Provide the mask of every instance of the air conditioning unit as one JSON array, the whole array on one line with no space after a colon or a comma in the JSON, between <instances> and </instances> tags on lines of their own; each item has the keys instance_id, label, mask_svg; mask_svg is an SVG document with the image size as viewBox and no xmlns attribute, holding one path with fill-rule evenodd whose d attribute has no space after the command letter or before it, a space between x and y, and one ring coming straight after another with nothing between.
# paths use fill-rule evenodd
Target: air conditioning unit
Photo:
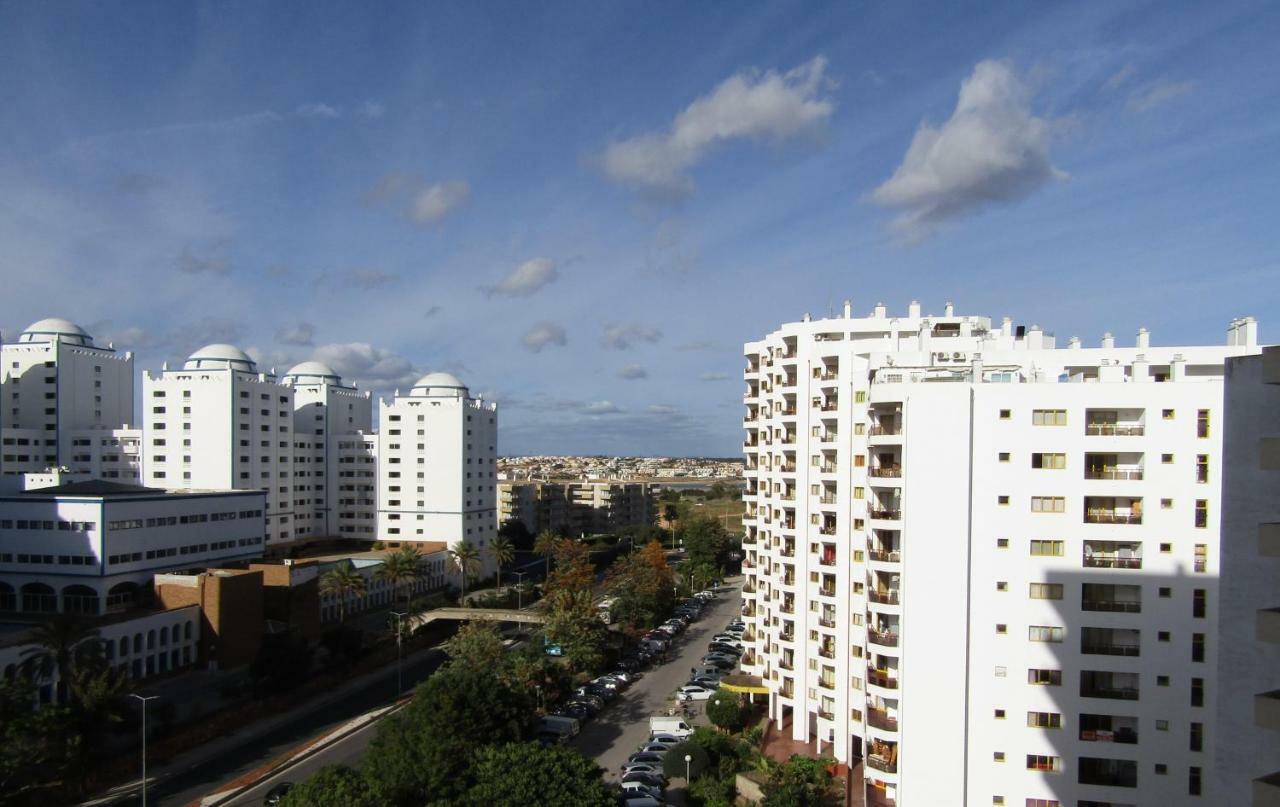
<instances>
[{"instance_id":1,"label":"air conditioning unit","mask_svg":"<svg viewBox=\"0 0 1280 807\"><path fill-rule=\"evenodd\" d=\"M953 361L961 362L965 360L965 355L959 352L953 352L952 357Z\"/></svg>"}]
</instances>

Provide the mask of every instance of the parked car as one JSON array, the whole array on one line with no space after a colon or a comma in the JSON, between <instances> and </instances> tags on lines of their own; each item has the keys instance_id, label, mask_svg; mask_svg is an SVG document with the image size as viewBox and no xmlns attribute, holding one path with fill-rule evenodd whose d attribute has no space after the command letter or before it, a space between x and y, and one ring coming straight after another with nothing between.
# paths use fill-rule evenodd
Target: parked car
<instances>
[{"instance_id":1,"label":"parked car","mask_svg":"<svg viewBox=\"0 0 1280 807\"><path fill-rule=\"evenodd\" d=\"M620 807L664 807L667 802L645 795L637 795L633 797L624 793L620 803Z\"/></svg>"},{"instance_id":2,"label":"parked car","mask_svg":"<svg viewBox=\"0 0 1280 807\"><path fill-rule=\"evenodd\" d=\"M594 708L588 704L579 702L571 702L563 706L558 712L577 719L583 723L593 717L597 712Z\"/></svg>"},{"instance_id":3,"label":"parked car","mask_svg":"<svg viewBox=\"0 0 1280 807\"><path fill-rule=\"evenodd\" d=\"M704 665L709 666L716 667L722 670L731 670L735 668L737 664L736 659L722 654L709 654L703 657L701 661Z\"/></svg>"},{"instance_id":4,"label":"parked car","mask_svg":"<svg viewBox=\"0 0 1280 807\"><path fill-rule=\"evenodd\" d=\"M643 773L652 776L664 776L661 763L629 763L622 765L623 779L638 773Z\"/></svg>"},{"instance_id":5,"label":"parked car","mask_svg":"<svg viewBox=\"0 0 1280 807\"><path fill-rule=\"evenodd\" d=\"M674 734L662 732L658 732L651 735L648 742L652 744L658 743L669 747L680 743L682 740Z\"/></svg>"},{"instance_id":6,"label":"parked car","mask_svg":"<svg viewBox=\"0 0 1280 807\"><path fill-rule=\"evenodd\" d=\"M623 669L619 669L608 674L609 677L620 680L626 684L632 683L637 677L633 672Z\"/></svg>"},{"instance_id":7,"label":"parked car","mask_svg":"<svg viewBox=\"0 0 1280 807\"><path fill-rule=\"evenodd\" d=\"M637 771L623 776L621 780L623 784L630 782L636 782L660 789L664 789L666 785L666 779L662 775L640 772Z\"/></svg>"},{"instance_id":8,"label":"parked car","mask_svg":"<svg viewBox=\"0 0 1280 807\"><path fill-rule=\"evenodd\" d=\"M650 736L667 735L679 738L688 738L693 732L692 728L682 717L661 715L651 717L649 722L650 730Z\"/></svg>"},{"instance_id":9,"label":"parked car","mask_svg":"<svg viewBox=\"0 0 1280 807\"><path fill-rule=\"evenodd\" d=\"M661 743L649 742L639 749L640 752L649 752L661 754L665 754L669 750L670 746Z\"/></svg>"},{"instance_id":10,"label":"parked car","mask_svg":"<svg viewBox=\"0 0 1280 807\"><path fill-rule=\"evenodd\" d=\"M663 754L645 751L633 753L629 758L627 762L623 767L625 768L632 765L639 764L649 764L659 766L663 765Z\"/></svg>"},{"instance_id":11,"label":"parked car","mask_svg":"<svg viewBox=\"0 0 1280 807\"><path fill-rule=\"evenodd\" d=\"M714 689L700 685L692 684L688 684L679 688L676 693L679 700L686 701L699 701L709 699L714 693Z\"/></svg>"},{"instance_id":12,"label":"parked car","mask_svg":"<svg viewBox=\"0 0 1280 807\"><path fill-rule=\"evenodd\" d=\"M708 645L708 652L717 652L729 655L735 657L742 655L743 651L741 648L721 642L713 642Z\"/></svg>"},{"instance_id":13,"label":"parked car","mask_svg":"<svg viewBox=\"0 0 1280 807\"><path fill-rule=\"evenodd\" d=\"M689 683L711 689L718 689L721 683L719 679L711 676L697 676L692 678Z\"/></svg>"},{"instance_id":14,"label":"parked car","mask_svg":"<svg viewBox=\"0 0 1280 807\"><path fill-rule=\"evenodd\" d=\"M573 703L584 703L589 705L598 712L604 708L605 704L604 699L594 694L587 692L575 692L570 702Z\"/></svg>"},{"instance_id":15,"label":"parked car","mask_svg":"<svg viewBox=\"0 0 1280 807\"><path fill-rule=\"evenodd\" d=\"M292 782L281 782L272 787L266 794L263 803L265 807L276 807L290 791L294 786Z\"/></svg>"},{"instance_id":16,"label":"parked car","mask_svg":"<svg viewBox=\"0 0 1280 807\"><path fill-rule=\"evenodd\" d=\"M654 786L644 783L634 781L632 782L622 782L620 785L621 792L629 796L633 795L646 796L656 799L662 798L662 793L660 789Z\"/></svg>"}]
</instances>

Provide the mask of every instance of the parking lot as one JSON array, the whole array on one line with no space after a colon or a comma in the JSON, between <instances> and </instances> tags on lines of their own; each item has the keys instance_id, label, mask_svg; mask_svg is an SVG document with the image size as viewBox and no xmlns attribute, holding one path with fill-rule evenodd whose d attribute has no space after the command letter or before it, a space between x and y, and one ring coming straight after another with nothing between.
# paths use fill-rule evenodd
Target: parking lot
<instances>
[{"instance_id":1,"label":"parking lot","mask_svg":"<svg viewBox=\"0 0 1280 807\"><path fill-rule=\"evenodd\" d=\"M650 716L667 714L668 710L679 705L671 698L676 689L689 679L691 668L703 666L699 663L712 637L740 612L740 596L736 583L721 587L719 594L704 611L702 616L677 637L668 652L669 662L654 665L644 671L644 675L595 718L584 726L571 744L585 755L594 759L605 771L606 781L619 780L621 764L648 739ZM695 703L695 724L704 724L703 703Z\"/></svg>"}]
</instances>

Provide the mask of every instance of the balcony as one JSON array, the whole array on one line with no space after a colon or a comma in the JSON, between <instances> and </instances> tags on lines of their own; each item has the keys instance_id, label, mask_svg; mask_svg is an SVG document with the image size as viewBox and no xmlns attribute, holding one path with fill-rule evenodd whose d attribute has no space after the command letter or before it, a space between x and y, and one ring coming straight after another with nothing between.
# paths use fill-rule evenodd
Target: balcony
<instances>
[{"instance_id":1,"label":"balcony","mask_svg":"<svg viewBox=\"0 0 1280 807\"><path fill-rule=\"evenodd\" d=\"M889 756L873 753L866 756L866 764L870 767L877 770L888 773L896 773L896 761Z\"/></svg>"},{"instance_id":2,"label":"balcony","mask_svg":"<svg viewBox=\"0 0 1280 807\"><path fill-rule=\"evenodd\" d=\"M874 507L869 510L870 517L874 519L887 520L901 520L902 514L900 509L882 509Z\"/></svg>"},{"instance_id":3,"label":"balcony","mask_svg":"<svg viewBox=\"0 0 1280 807\"><path fill-rule=\"evenodd\" d=\"M1140 424L1096 423L1086 423L1085 434L1089 436L1142 436L1146 433L1144 426Z\"/></svg>"},{"instance_id":4,"label":"balcony","mask_svg":"<svg viewBox=\"0 0 1280 807\"><path fill-rule=\"evenodd\" d=\"M829 495L824 495L819 498L820 504L827 505L833 505L837 503L837 497L833 494Z\"/></svg>"},{"instance_id":5,"label":"balcony","mask_svg":"<svg viewBox=\"0 0 1280 807\"><path fill-rule=\"evenodd\" d=\"M794 671L794 661L780 660L778 663L778 668L786 671Z\"/></svg>"},{"instance_id":6,"label":"balcony","mask_svg":"<svg viewBox=\"0 0 1280 807\"><path fill-rule=\"evenodd\" d=\"M1270 608L1256 611L1255 633L1257 641L1275 644L1280 642L1280 608Z\"/></svg>"},{"instance_id":7,"label":"balcony","mask_svg":"<svg viewBox=\"0 0 1280 807\"><path fill-rule=\"evenodd\" d=\"M820 596L829 597L836 597L836 589L835 585L824 585L819 587L818 593Z\"/></svg>"},{"instance_id":8,"label":"balcony","mask_svg":"<svg viewBox=\"0 0 1280 807\"><path fill-rule=\"evenodd\" d=\"M1140 645L1123 642L1110 642L1097 641L1093 642L1081 642L1081 653L1087 655L1105 655L1135 657L1140 656Z\"/></svg>"},{"instance_id":9,"label":"balcony","mask_svg":"<svg viewBox=\"0 0 1280 807\"><path fill-rule=\"evenodd\" d=\"M832 629L836 627L836 621L834 617L820 617L818 620L819 626Z\"/></svg>"},{"instance_id":10,"label":"balcony","mask_svg":"<svg viewBox=\"0 0 1280 807\"><path fill-rule=\"evenodd\" d=\"M902 474L900 466L881 466L877 467L873 467L869 469L869 476L876 478L901 478Z\"/></svg>"},{"instance_id":11,"label":"balcony","mask_svg":"<svg viewBox=\"0 0 1280 807\"><path fill-rule=\"evenodd\" d=\"M1091 524L1119 524L1138 525L1142 524L1142 515L1140 511L1121 510L1105 508L1086 508L1083 522Z\"/></svg>"},{"instance_id":12,"label":"balcony","mask_svg":"<svg viewBox=\"0 0 1280 807\"><path fill-rule=\"evenodd\" d=\"M868 628L867 631L868 639L872 642L879 645L893 647L897 647L899 642L899 634L890 632L883 632Z\"/></svg>"},{"instance_id":13,"label":"balcony","mask_svg":"<svg viewBox=\"0 0 1280 807\"><path fill-rule=\"evenodd\" d=\"M901 427L896 425L874 425L868 431L868 435L873 437L888 436L901 436L902 432Z\"/></svg>"},{"instance_id":14,"label":"balcony","mask_svg":"<svg viewBox=\"0 0 1280 807\"><path fill-rule=\"evenodd\" d=\"M873 589L867 592L868 599L873 602L882 604L895 605L899 605L899 594L898 590L884 589L886 590L877 590Z\"/></svg>"},{"instance_id":15,"label":"balcony","mask_svg":"<svg viewBox=\"0 0 1280 807\"><path fill-rule=\"evenodd\" d=\"M819 534L825 536L832 536L836 535L836 528L834 524L829 525L821 525L818 530Z\"/></svg>"},{"instance_id":16,"label":"balcony","mask_svg":"<svg viewBox=\"0 0 1280 807\"><path fill-rule=\"evenodd\" d=\"M833 567L837 565L836 557L834 553L826 554L824 553L818 560L819 565L824 566Z\"/></svg>"},{"instance_id":17,"label":"balcony","mask_svg":"<svg viewBox=\"0 0 1280 807\"><path fill-rule=\"evenodd\" d=\"M1140 481L1145 477L1142 469L1104 468L1090 468L1086 470L1085 479L1090 480L1123 480Z\"/></svg>"},{"instance_id":18,"label":"balcony","mask_svg":"<svg viewBox=\"0 0 1280 807\"><path fill-rule=\"evenodd\" d=\"M1257 727L1280 731L1280 689L1264 693L1254 696L1254 722Z\"/></svg>"},{"instance_id":19,"label":"balcony","mask_svg":"<svg viewBox=\"0 0 1280 807\"><path fill-rule=\"evenodd\" d=\"M888 712L883 710L872 708L866 710L866 720L869 725L882 730L891 731L898 731L898 721L896 716L890 716Z\"/></svg>"},{"instance_id":20,"label":"balcony","mask_svg":"<svg viewBox=\"0 0 1280 807\"><path fill-rule=\"evenodd\" d=\"M1081 674L1079 693L1081 697L1121 700L1139 700L1139 675L1132 673L1120 673L1116 672L1083 670Z\"/></svg>"},{"instance_id":21,"label":"balcony","mask_svg":"<svg viewBox=\"0 0 1280 807\"><path fill-rule=\"evenodd\" d=\"M838 381L838 372L830 369L822 369L820 370L815 370L814 378L821 381Z\"/></svg>"},{"instance_id":22,"label":"balcony","mask_svg":"<svg viewBox=\"0 0 1280 807\"><path fill-rule=\"evenodd\" d=\"M901 554L898 550L886 551L873 549L868 551L868 556L872 561L888 563L901 563Z\"/></svg>"},{"instance_id":23,"label":"balcony","mask_svg":"<svg viewBox=\"0 0 1280 807\"><path fill-rule=\"evenodd\" d=\"M1280 771L1253 780L1252 787L1252 807L1280 807Z\"/></svg>"},{"instance_id":24,"label":"balcony","mask_svg":"<svg viewBox=\"0 0 1280 807\"><path fill-rule=\"evenodd\" d=\"M898 689L898 681L896 677L890 677L887 670L882 670L868 669L867 676L867 683L884 688L893 689Z\"/></svg>"},{"instance_id":25,"label":"balcony","mask_svg":"<svg viewBox=\"0 0 1280 807\"><path fill-rule=\"evenodd\" d=\"M1084 545L1082 563L1085 568L1142 569L1142 544L1137 542L1093 541L1086 541Z\"/></svg>"},{"instance_id":26,"label":"balcony","mask_svg":"<svg viewBox=\"0 0 1280 807\"><path fill-rule=\"evenodd\" d=\"M835 658L835 650L834 645L826 645L819 647L818 654L824 658L833 659Z\"/></svg>"},{"instance_id":27,"label":"balcony","mask_svg":"<svg viewBox=\"0 0 1280 807\"><path fill-rule=\"evenodd\" d=\"M819 709L817 712L818 717L822 719L829 720L834 720L834 712L827 710Z\"/></svg>"},{"instance_id":28,"label":"balcony","mask_svg":"<svg viewBox=\"0 0 1280 807\"><path fill-rule=\"evenodd\" d=\"M824 463L818 467L819 473L828 474L833 474L837 472L838 468L837 463Z\"/></svg>"},{"instance_id":29,"label":"balcony","mask_svg":"<svg viewBox=\"0 0 1280 807\"><path fill-rule=\"evenodd\" d=\"M1082 599L1082 611L1136 613L1141 613L1141 602L1129 600Z\"/></svg>"},{"instance_id":30,"label":"balcony","mask_svg":"<svg viewBox=\"0 0 1280 807\"><path fill-rule=\"evenodd\" d=\"M831 690L835 690L835 682L834 678L821 678L818 682L818 686L823 689Z\"/></svg>"}]
</instances>

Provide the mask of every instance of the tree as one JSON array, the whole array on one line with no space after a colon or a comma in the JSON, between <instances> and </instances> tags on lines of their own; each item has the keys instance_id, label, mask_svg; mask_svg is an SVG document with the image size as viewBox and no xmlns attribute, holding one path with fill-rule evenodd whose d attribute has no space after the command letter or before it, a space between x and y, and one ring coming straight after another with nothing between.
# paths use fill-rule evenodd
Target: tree
<instances>
[{"instance_id":1,"label":"tree","mask_svg":"<svg viewBox=\"0 0 1280 807\"><path fill-rule=\"evenodd\" d=\"M480 564L480 558L479 551L470 543L464 540L458 540L449 550L449 555L461 576L461 586L462 604L465 605L466 592L468 580L473 579L478 572Z\"/></svg>"},{"instance_id":2,"label":"tree","mask_svg":"<svg viewBox=\"0 0 1280 807\"><path fill-rule=\"evenodd\" d=\"M544 631L548 640L563 647L565 659L574 671L591 670L603 662L606 627L601 621L594 603L593 591L595 572L587 547L567 539L557 542L554 552L556 563L554 571L548 578L545 585L546 619Z\"/></svg>"},{"instance_id":3,"label":"tree","mask_svg":"<svg viewBox=\"0 0 1280 807\"><path fill-rule=\"evenodd\" d=\"M321 594L336 596L339 608L340 624L345 623L345 611L348 598L353 595L362 596L366 590L366 579L348 562L342 562L321 577L319 590Z\"/></svg>"},{"instance_id":4,"label":"tree","mask_svg":"<svg viewBox=\"0 0 1280 807\"><path fill-rule=\"evenodd\" d=\"M591 807L611 807L617 802L601 777L602 770L591 760L572 749L561 747L543 748L533 743L483 747L475 754L471 772L474 784L461 804L471 807L528 807L532 805Z\"/></svg>"},{"instance_id":5,"label":"tree","mask_svg":"<svg viewBox=\"0 0 1280 807\"><path fill-rule=\"evenodd\" d=\"M665 755L663 767L665 776L669 779L685 779L687 774L692 778L696 777L708 768L710 761L706 751L699 743L687 740L673 745ZM686 764L685 756L693 758Z\"/></svg>"},{"instance_id":6,"label":"tree","mask_svg":"<svg viewBox=\"0 0 1280 807\"><path fill-rule=\"evenodd\" d=\"M41 707L37 702L35 685L27 676L19 676L12 680L0 678L0 805L19 802L26 788L44 781L52 781L61 777L66 765L66 739L68 731L69 713L67 708L55 705Z\"/></svg>"},{"instance_id":7,"label":"tree","mask_svg":"<svg viewBox=\"0 0 1280 807\"><path fill-rule=\"evenodd\" d=\"M497 534L509 540L517 550L527 551L533 548L534 536L522 520L516 518L512 518L505 521L499 528Z\"/></svg>"},{"instance_id":8,"label":"tree","mask_svg":"<svg viewBox=\"0 0 1280 807\"><path fill-rule=\"evenodd\" d=\"M665 552L657 542L651 542L639 552L632 555L619 557L610 568L605 580L606 591L614 600L611 610L611 618L634 628L651 627L670 612L674 598L674 575L665 558Z\"/></svg>"},{"instance_id":9,"label":"tree","mask_svg":"<svg viewBox=\"0 0 1280 807\"><path fill-rule=\"evenodd\" d=\"M663 512L663 520L671 531L672 545L672 549L675 550L675 539L677 523L679 520L679 508L675 502L671 502L664 505ZM678 495L676 500L678 502Z\"/></svg>"},{"instance_id":10,"label":"tree","mask_svg":"<svg viewBox=\"0 0 1280 807\"><path fill-rule=\"evenodd\" d=\"M381 805L456 804L468 788L466 773L472 754L482 746L522 740L533 705L526 692L505 686L497 670L477 669L463 664L447 664L417 688L414 698L401 714L382 722L365 758L365 773Z\"/></svg>"},{"instance_id":11,"label":"tree","mask_svg":"<svg viewBox=\"0 0 1280 807\"><path fill-rule=\"evenodd\" d=\"M278 807L378 807L381 803L375 797L369 781L361 772L346 766L336 765L326 765L308 780L293 787L280 802Z\"/></svg>"},{"instance_id":12,"label":"tree","mask_svg":"<svg viewBox=\"0 0 1280 807\"><path fill-rule=\"evenodd\" d=\"M495 563L497 576L496 587L501 590L501 574L503 567L513 562L515 557L515 550L513 542L500 534L490 541L489 551Z\"/></svg>"},{"instance_id":13,"label":"tree","mask_svg":"<svg viewBox=\"0 0 1280 807\"><path fill-rule=\"evenodd\" d=\"M411 587L421 576L421 555L417 547L412 545L407 545L385 556L382 564L375 573L375 576L389 582L397 596L402 587L408 586L410 590L406 592L406 605L411 594Z\"/></svg>"},{"instance_id":14,"label":"tree","mask_svg":"<svg viewBox=\"0 0 1280 807\"><path fill-rule=\"evenodd\" d=\"M557 533L549 529L544 529L537 535L534 545L534 552L539 555L544 557L546 565L543 579L550 578L550 564L552 556L555 554L557 546L562 539Z\"/></svg>"},{"instance_id":15,"label":"tree","mask_svg":"<svg viewBox=\"0 0 1280 807\"><path fill-rule=\"evenodd\" d=\"M764 807L814 807L831 803L830 792L831 778L826 768L830 761L794 755L786 763L774 769L764 789L765 793Z\"/></svg>"},{"instance_id":16,"label":"tree","mask_svg":"<svg viewBox=\"0 0 1280 807\"><path fill-rule=\"evenodd\" d=\"M65 702L73 671L76 665L101 656L101 640L98 630L90 627L74 614L60 613L35 628L29 636L34 646L21 652L23 671L35 681L48 681L57 680L57 702Z\"/></svg>"},{"instance_id":17,"label":"tree","mask_svg":"<svg viewBox=\"0 0 1280 807\"><path fill-rule=\"evenodd\" d=\"M711 722L716 726L730 732L737 732L743 728L747 716L745 706L740 695L725 693L717 693L707 702L706 713Z\"/></svg>"},{"instance_id":18,"label":"tree","mask_svg":"<svg viewBox=\"0 0 1280 807\"><path fill-rule=\"evenodd\" d=\"M502 637L497 628L492 623L477 621L470 621L463 624L453 638L446 642L445 649L450 658L450 665L461 665L480 670L497 670L506 664L506 650L502 642Z\"/></svg>"},{"instance_id":19,"label":"tree","mask_svg":"<svg viewBox=\"0 0 1280 807\"><path fill-rule=\"evenodd\" d=\"M717 519L698 516L686 520L681 526L681 534L683 546L688 561L696 566L707 566L718 570L720 566L728 560L728 555L732 547L728 533Z\"/></svg>"}]
</instances>

